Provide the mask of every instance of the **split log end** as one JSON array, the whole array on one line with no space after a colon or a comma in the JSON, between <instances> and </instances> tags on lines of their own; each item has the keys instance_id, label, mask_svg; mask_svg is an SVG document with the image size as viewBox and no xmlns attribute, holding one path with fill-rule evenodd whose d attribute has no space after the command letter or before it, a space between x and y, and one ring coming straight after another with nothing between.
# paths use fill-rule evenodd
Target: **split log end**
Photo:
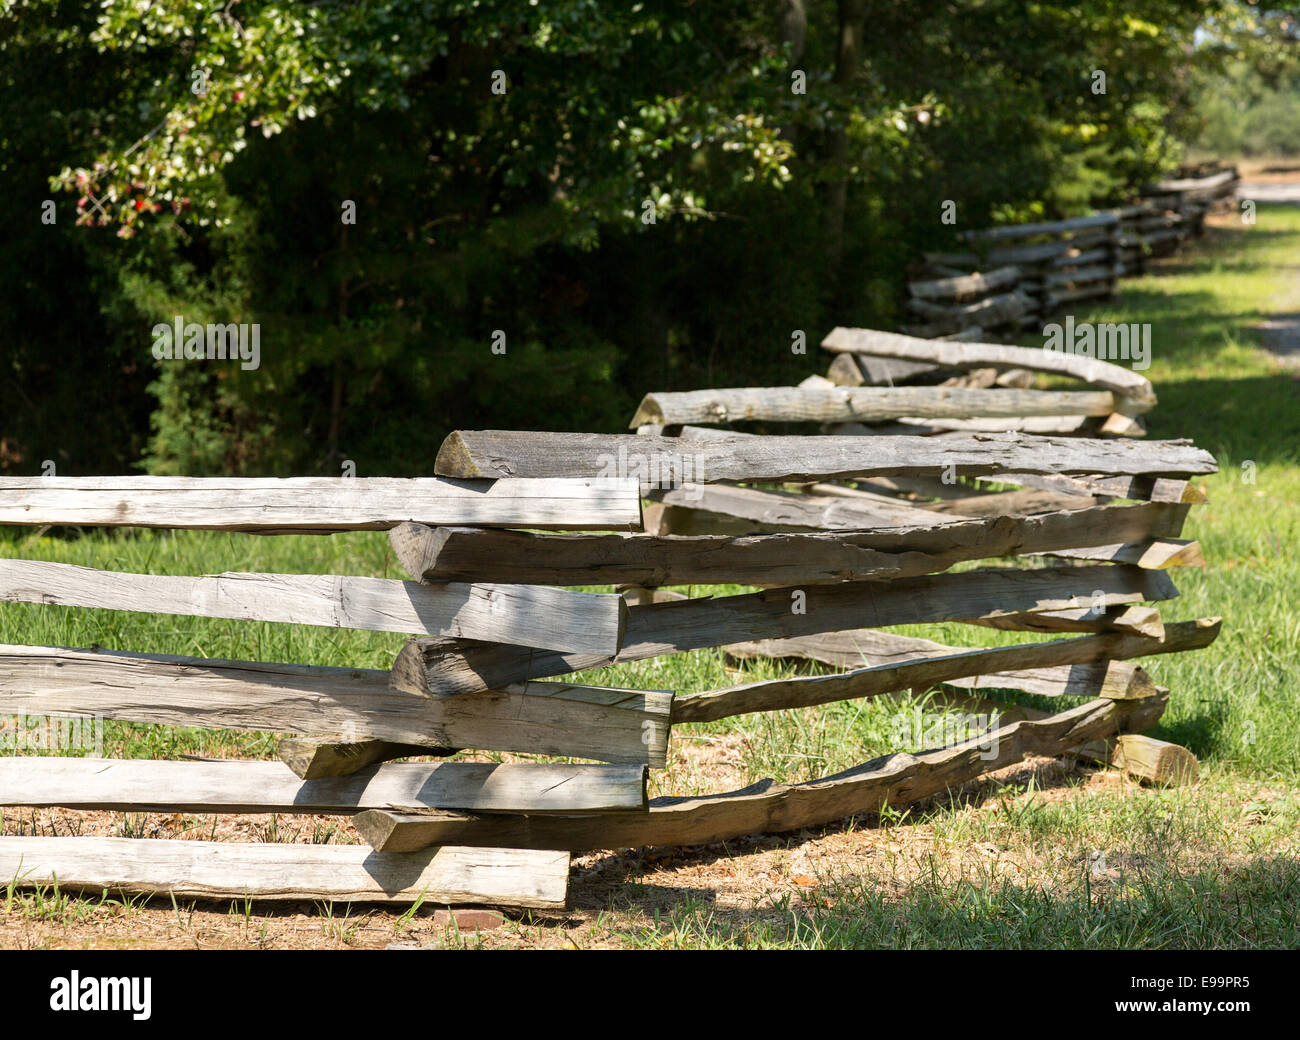
<instances>
[{"instance_id":1,"label":"split log end","mask_svg":"<svg viewBox=\"0 0 1300 1040\"><path fill-rule=\"evenodd\" d=\"M497 478L512 475L505 466L493 467L493 471L485 471L474 462L471 452L465 442L461 431L454 431L444 439L439 449L435 462L435 474L439 476L461 478Z\"/></svg>"},{"instance_id":2,"label":"split log end","mask_svg":"<svg viewBox=\"0 0 1300 1040\"><path fill-rule=\"evenodd\" d=\"M399 652L390 671L388 687L396 690L425 697L433 697L434 693L429 684L425 656L434 646L443 641L416 637L408 640Z\"/></svg>"},{"instance_id":3,"label":"split log end","mask_svg":"<svg viewBox=\"0 0 1300 1040\"><path fill-rule=\"evenodd\" d=\"M390 544L401 565L412 578L418 581L433 581L439 553L453 533L471 529L463 528L433 527L417 522L407 521L391 529L389 533Z\"/></svg>"},{"instance_id":4,"label":"split log end","mask_svg":"<svg viewBox=\"0 0 1300 1040\"><path fill-rule=\"evenodd\" d=\"M1110 763L1138 781L1170 786L1195 783L1199 774L1199 763L1195 754L1185 747L1132 732L1117 737Z\"/></svg>"},{"instance_id":5,"label":"split log end","mask_svg":"<svg viewBox=\"0 0 1300 1040\"><path fill-rule=\"evenodd\" d=\"M637 410L629 424L629 428L634 429L647 424L657 424L661 425L665 423L664 413L653 394L645 394Z\"/></svg>"}]
</instances>

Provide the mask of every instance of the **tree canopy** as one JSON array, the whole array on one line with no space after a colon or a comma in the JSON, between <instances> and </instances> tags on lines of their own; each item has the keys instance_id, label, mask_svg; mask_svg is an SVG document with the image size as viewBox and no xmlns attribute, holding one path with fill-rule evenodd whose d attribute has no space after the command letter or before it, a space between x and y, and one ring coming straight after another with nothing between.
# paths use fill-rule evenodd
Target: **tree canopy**
<instances>
[{"instance_id":1,"label":"tree canopy","mask_svg":"<svg viewBox=\"0 0 1300 1040\"><path fill-rule=\"evenodd\" d=\"M141 463L158 473L335 473L345 457L366 473L427 474L440 437L453 426L618 429L645 389L798 379L808 367L790 348L796 330L813 343L832 324L891 325L908 263L961 229L1028 217L1067 216L1122 199L1130 187L1172 166L1201 127L1197 101L1212 78L1244 64L1284 78L1294 67L1296 19L1243 2L954 0L925 6L901 0L601 3L596 0L325 0L321 3L5 0L0 38L0 174L19 219L4 257L6 350L0 471L26 472L48 457L68 472L120 471ZM149 329L175 319L260 325L261 366L180 365L152 357ZM943 202L956 203L957 225L940 222Z\"/></svg>"}]
</instances>

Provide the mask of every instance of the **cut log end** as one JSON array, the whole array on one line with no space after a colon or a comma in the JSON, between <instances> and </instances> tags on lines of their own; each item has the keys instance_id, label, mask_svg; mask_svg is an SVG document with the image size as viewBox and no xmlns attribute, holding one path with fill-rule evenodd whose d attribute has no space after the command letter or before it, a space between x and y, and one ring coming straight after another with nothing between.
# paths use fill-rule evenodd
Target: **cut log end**
<instances>
[{"instance_id":1,"label":"cut log end","mask_svg":"<svg viewBox=\"0 0 1300 1040\"><path fill-rule=\"evenodd\" d=\"M390 544L401 565L412 578L418 581L432 581L439 553L454 531L467 530L463 528L433 527L420 523L407 521L390 530L389 534Z\"/></svg>"},{"instance_id":2,"label":"cut log end","mask_svg":"<svg viewBox=\"0 0 1300 1040\"><path fill-rule=\"evenodd\" d=\"M634 429L647 424L664 424L665 420L663 411L656 400L653 394L646 394L642 400L637 410L629 424L629 428Z\"/></svg>"},{"instance_id":3,"label":"cut log end","mask_svg":"<svg viewBox=\"0 0 1300 1040\"><path fill-rule=\"evenodd\" d=\"M485 471L476 464L471 453L465 444L460 431L453 431L444 440L438 451L435 462L435 475L459 478L495 478L512 475L506 467L493 468L492 471Z\"/></svg>"},{"instance_id":4,"label":"cut log end","mask_svg":"<svg viewBox=\"0 0 1300 1040\"><path fill-rule=\"evenodd\" d=\"M1111 764L1122 770L1129 776L1139 781L1167 786L1175 786L1195 783L1199 774L1199 762L1194 753L1182 746L1140 734L1132 733L1117 737L1111 757Z\"/></svg>"},{"instance_id":5,"label":"cut log end","mask_svg":"<svg viewBox=\"0 0 1300 1040\"><path fill-rule=\"evenodd\" d=\"M390 672L389 685L391 689L426 697L436 696L429 683L427 670L425 666L425 654L431 644L438 641L416 638L411 638L402 648L395 659Z\"/></svg>"}]
</instances>

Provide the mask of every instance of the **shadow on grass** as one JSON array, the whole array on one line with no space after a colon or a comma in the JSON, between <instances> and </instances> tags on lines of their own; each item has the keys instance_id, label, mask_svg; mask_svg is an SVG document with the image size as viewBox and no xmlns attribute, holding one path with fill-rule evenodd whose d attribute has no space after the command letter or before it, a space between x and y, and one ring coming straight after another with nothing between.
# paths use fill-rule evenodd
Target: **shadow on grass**
<instances>
[{"instance_id":1,"label":"shadow on grass","mask_svg":"<svg viewBox=\"0 0 1300 1040\"><path fill-rule=\"evenodd\" d=\"M1300 374L1281 372L1275 375L1209 379L1191 378L1184 381L1165 379L1158 384L1159 406L1148 415L1148 437L1156 439L1183 437L1194 431L1197 446L1235 462L1250 458L1258 463L1283 462L1294 464L1300 457Z\"/></svg>"},{"instance_id":2,"label":"shadow on grass","mask_svg":"<svg viewBox=\"0 0 1300 1040\"><path fill-rule=\"evenodd\" d=\"M1185 854L1196 850L1163 830L1159 820L1132 836L1123 849L1106 850L1100 859L1081 848L1064 873L1049 867L1035 880L1032 867L994 872L991 863L955 874L943 856L914 862L910 875L885 865L876 842L864 850L883 870L818 879L816 885L771 886L759 877L752 908L720 905L715 890L641 883L646 871L661 867L700 873L739 854L796 849L816 839L856 830L885 831L891 826L873 820L852 819L782 835L753 836L696 849L661 849L609 855L574 870L573 906L595 912L610 908L651 917L654 924L631 927L619 934L634 945L695 947L958 948L1113 948L1190 949L1295 946L1300 940L1300 919L1293 909L1300 892L1300 861L1286 854L1233 862L1204 853L1190 866ZM913 808L911 815L981 806L1032 780L1039 791L1061 790L1077 783L1082 775L1057 761L1028 762L1011 777L981 779ZM1066 839L1044 833L1049 846Z\"/></svg>"},{"instance_id":3,"label":"shadow on grass","mask_svg":"<svg viewBox=\"0 0 1300 1040\"><path fill-rule=\"evenodd\" d=\"M787 946L819 948L1068 949L1201 949L1288 948L1300 941L1300 928L1292 906L1300 891L1300 862L1287 856L1260 858L1238 866L1171 876L1139 866L1092 876L1086 866L1070 886L1039 886L1002 878L945 885L924 878L897 891L856 881L820 888L801 900L790 899L766 908L738 912L689 902L633 939L662 946L665 939L683 947L728 948Z\"/></svg>"}]
</instances>

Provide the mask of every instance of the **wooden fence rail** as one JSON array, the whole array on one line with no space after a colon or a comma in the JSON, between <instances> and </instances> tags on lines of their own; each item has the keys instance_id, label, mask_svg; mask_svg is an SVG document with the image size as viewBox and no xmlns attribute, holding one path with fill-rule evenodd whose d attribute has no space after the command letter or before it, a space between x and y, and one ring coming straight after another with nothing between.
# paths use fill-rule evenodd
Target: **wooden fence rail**
<instances>
[{"instance_id":1,"label":"wooden fence rail","mask_svg":"<svg viewBox=\"0 0 1300 1040\"><path fill-rule=\"evenodd\" d=\"M369 846L0 836L0 879L73 890L169 893L179 898L466 902L555 910L565 904L570 853L632 845L705 843L830 823L939 795L1031 754L1085 756L1145 781L1184 782L1196 774L1191 752L1136 734L1160 718L1169 694L1138 661L1207 647L1220 633L1218 618L1166 622L1155 606L1179 595L1169 570L1203 562L1184 525L1215 459L1186 441L1135 441L1156 394L1140 372L1100 360L957 338L942 342L842 327L825 338L831 368L798 386L648 393L625 434L456 431L439 447L433 479L0 478L0 523L198 528L262 534L384 529L409 582L365 576L232 573L195 576L128 574L44 561L0 560L0 603L132 611L405 633L410 638L384 670L0 644L0 713L52 723L63 717L268 732L281 736L278 761L147 761L23 756L0 759L0 806L129 812L326 814L348 816ZM647 770L666 768L673 725L707 725L736 716L913 693L978 707L996 717L975 739L898 751L821 780L783 786L767 779L730 793L647 800ZM1169 232L1143 210L969 235L967 245L1004 263L985 273L949 270L914 286L915 312L925 317L1023 315L1087 281L1113 279L1127 219L1148 236ZM694 692L632 690L537 680L689 651L830 664L836 674L784 676ZM983 644L989 627L1041 636L1000 646L954 646L890 632L895 625L958 621ZM728 423L816 422L835 433L790 436L719 428ZM1005 693L1055 698L1052 712L998 705ZM458 753L539 755L587 762L470 761ZM1162 188L1202 201L1229 181ZM1039 374L1076 380L1080 389L1037 389ZM938 386L864 386L879 380L942 379ZM707 587L738 584L758 590L712 597Z\"/></svg>"}]
</instances>

